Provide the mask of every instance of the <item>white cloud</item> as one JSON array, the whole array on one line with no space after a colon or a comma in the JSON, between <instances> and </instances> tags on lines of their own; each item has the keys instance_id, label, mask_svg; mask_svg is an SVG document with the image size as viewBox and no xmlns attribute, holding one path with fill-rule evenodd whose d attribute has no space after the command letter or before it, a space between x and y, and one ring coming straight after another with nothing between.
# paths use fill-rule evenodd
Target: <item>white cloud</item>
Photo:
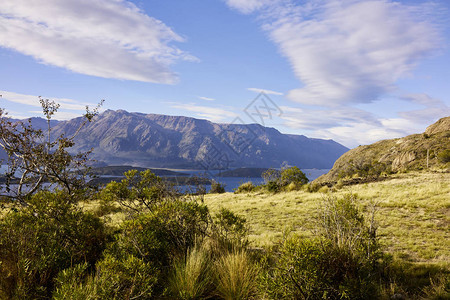
<instances>
[{"instance_id":1,"label":"white cloud","mask_svg":"<svg viewBox=\"0 0 450 300\"><path fill-rule=\"evenodd\" d=\"M272 90L263 89L255 88L247 88L247 90L258 93L261 93L262 92L269 95L269 94L274 95L283 95L283 93L274 91Z\"/></svg>"},{"instance_id":2,"label":"white cloud","mask_svg":"<svg viewBox=\"0 0 450 300\"><path fill-rule=\"evenodd\" d=\"M241 12L241 13L248 14L253 12L264 7L272 2L276 2L276 0L225 0L228 6Z\"/></svg>"},{"instance_id":3,"label":"white cloud","mask_svg":"<svg viewBox=\"0 0 450 300\"><path fill-rule=\"evenodd\" d=\"M444 103L425 94L412 94L404 97L404 101L410 98L409 101L422 104L424 108L414 110L397 112L395 117L388 118L378 116L367 111L347 106L342 107L315 109L284 106L279 107L284 111L282 118L284 121L283 125L289 128L298 130L307 131L308 135L320 138L331 139L341 143L350 148L360 145L370 144L383 139L398 138L408 135L422 132L430 125L435 122L440 118L450 115L450 108Z\"/></svg>"},{"instance_id":4,"label":"white cloud","mask_svg":"<svg viewBox=\"0 0 450 300\"><path fill-rule=\"evenodd\" d=\"M294 73L301 83L299 87L288 92L286 97L295 102L308 105L297 107L282 106L284 125L292 129L307 131L309 135L324 138L331 138L350 147L360 144L369 144L381 139L398 137L420 132L439 118L450 114L449 107L442 101L423 94L414 94L398 97L400 92L397 85L400 79L414 76L413 70L421 60L436 53L442 43L439 7L433 2L424 1L420 4L406 5L394 0L307 0L303 1L285 0L276 0L269 4L264 1L236 1L227 1L229 6L244 13L258 11L262 27L290 63ZM365 110L353 107L356 105L367 104L386 98L392 99L394 108L402 100L423 108L407 111L403 107L395 111L390 107L389 114L394 117L373 114Z\"/></svg>"},{"instance_id":5,"label":"white cloud","mask_svg":"<svg viewBox=\"0 0 450 300\"><path fill-rule=\"evenodd\" d=\"M3 0L0 9L0 45L33 57L40 62L64 68L78 73L101 77L161 83L174 83L178 78L169 68L170 64L179 59L195 59L177 48L169 45L170 41L180 42L184 40L162 22L145 14L130 2L123 0L110 1L106 0L35 0L31 2L26 0Z\"/></svg>"},{"instance_id":6,"label":"white cloud","mask_svg":"<svg viewBox=\"0 0 450 300\"><path fill-rule=\"evenodd\" d=\"M91 108L96 107L96 104L90 103L85 103L77 101L72 99L62 98L50 98L48 99L54 101L60 105L58 112L54 115L54 119L61 120L71 119L72 118L81 116L85 111L87 105ZM0 97L0 102L6 101L24 105L34 107L41 107L38 96L33 95L29 95L5 91L0 91L1 99ZM25 118L30 116L30 114L35 115L42 116L42 110L38 111L30 110L32 111L26 111L24 107L24 111L18 112L10 112L9 115L16 118ZM49 97L43 97L45 99Z\"/></svg>"},{"instance_id":7,"label":"white cloud","mask_svg":"<svg viewBox=\"0 0 450 300\"><path fill-rule=\"evenodd\" d=\"M281 51L289 60L296 75L305 86L288 92L288 98L294 101L306 104L333 106L351 103L368 103L378 99L379 97L396 89L396 81L410 75L417 62L437 48L439 40L436 28L429 22L422 20L417 12L419 7L412 7L389 1L334 1L317 2L309 1L315 6L306 6L303 10L298 7L292 8L292 15L286 15L286 7L283 7L282 17L265 26L274 42L279 46Z\"/></svg>"},{"instance_id":8,"label":"white cloud","mask_svg":"<svg viewBox=\"0 0 450 300\"><path fill-rule=\"evenodd\" d=\"M79 113L78 113L63 111L58 110L52 119L63 121L61 120L70 120L74 118L80 117L83 115ZM36 115L40 115L42 118L42 111L30 111L29 113L35 114ZM29 117L24 117L26 118L30 117L28 116Z\"/></svg>"},{"instance_id":9,"label":"white cloud","mask_svg":"<svg viewBox=\"0 0 450 300\"><path fill-rule=\"evenodd\" d=\"M348 147L353 148L359 145L364 145L373 143L373 142L385 139L399 138L408 135L412 127L408 127L409 123L402 119L394 119L382 120L385 126L375 126L371 124L363 123L352 123L345 125L325 129L321 129L314 131L315 137L332 139Z\"/></svg>"},{"instance_id":10,"label":"white cloud","mask_svg":"<svg viewBox=\"0 0 450 300\"><path fill-rule=\"evenodd\" d=\"M198 96L199 99L207 101L213 101L216 99L207 97L199 96Z\"/></svg>"},{"instance_id":11,"label":"white cloud","mask_svg":"<svg viewBox=\"0 0 450 300\"><path fill-rule=\"evenodd\" d=\"M344 124L364 123L373 126L382 126L381 122L372 114L363 110L349 107L345 107L333 109L310 109L281 106L283 113L281 117L284 121L284 125L290 128L296 129L313 130L320 130L330 128L338 127Z\"/></svg>"},{"instance_id":12,"label":"white cloud","mask_svg":"<svg viewBox=\"0 0 450 300\"><path fill-rule=\"evenodd\" d=\"M185 104L183 103L173 103L169 105L173 108L180 109L186 111L190 111L196 113L196 117L207 119L213 122L220 122L228 120L236 117L239 115L232 111L225 109L216 107L212 107L197 105L194 103Z\"/></svg>"},{"instance_id":13,"label":"white cloud","mask_svg":"<svg viewBox=\"0 0 450 300\"><path fill-rule=\"evenodd\" d=\"M399 116L415 123L430 124L436 121L437 117L450 116L450 107L442 101L438 99L433 98L426 94L422 93L423 94L410 94L401 98L424 107L416 110L404 111L399 113Z\"/></svg>"}]
</instances>

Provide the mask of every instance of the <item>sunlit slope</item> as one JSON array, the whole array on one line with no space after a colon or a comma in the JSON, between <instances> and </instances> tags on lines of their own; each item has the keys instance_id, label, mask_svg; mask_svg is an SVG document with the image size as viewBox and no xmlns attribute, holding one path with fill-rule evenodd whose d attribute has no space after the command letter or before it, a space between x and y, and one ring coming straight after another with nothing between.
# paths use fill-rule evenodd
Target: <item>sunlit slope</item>
<instances>
[{"instance_id":1,"label":"sunlit slope","mask_svg":"<svg viewBox=\"0 0 450 300\"><path fill-rule=\"evenodd\" d=\"M251 229L251 238L255 246L269 244L282 238L284 230L292 230L306 236L314 235L314 225L317 215L317 209L324 197L340 197L347 193L357 194L359 204L368 211L375 204L376 213L375 218L379 225L378 233L382 243L390 252L415 262L433 262L446 264L450 263L450 173L415 173L393 175L389 180L345 187L333 193L310 193L303 191L297 191L275 194L260 193L240 194L225 194L207 195L205 202L213 211L223 207L227 208L246 217Z\"/></svg>"},{"instance_id":2,"label":"sunlit slope","mask_svg":"<svg viewBox=\"0 0 450 300\"><path fill-rule=\"evenodd\" d=\"M358 176L377 176L388 173L401 171L422 170L450 170L450 117L446 117L441 119L434 124L428 127L424 133L411 135L398 139L384 140L370 145L360 146L349 151L342 155L335 163L331 171L317 179L316 182L327 182L332 183L342 178L346 178Z\"/></svg>"}]
</instances>

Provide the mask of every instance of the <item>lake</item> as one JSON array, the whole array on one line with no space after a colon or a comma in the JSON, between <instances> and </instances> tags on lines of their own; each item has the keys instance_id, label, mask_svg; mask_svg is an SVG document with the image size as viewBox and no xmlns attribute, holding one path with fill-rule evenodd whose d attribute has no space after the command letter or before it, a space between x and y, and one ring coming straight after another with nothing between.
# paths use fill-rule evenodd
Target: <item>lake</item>
<instances>
[{"instance_id":1,"label":"lake","mask_svg":"<svg viewBox=\"0 0 450 300\"><path fill-rule=\"evenodd\" d=\"M214 176L220 172L219 170L208 171L208 178L213 179L218 182L225 185L225 190L228 192L232 192L240 185L245 182L251 181L255 185L263 184L264 180L260 177L224 177ZM302 169L302 170L310 181L311 181L328 172L331 169ZM186 174L201 176L205 174L205 170L195 170L185 171L184 169L183 173L188 173ZM206 185L208 191L210 189L210 185Z\"/></svg>"}]
</instances>

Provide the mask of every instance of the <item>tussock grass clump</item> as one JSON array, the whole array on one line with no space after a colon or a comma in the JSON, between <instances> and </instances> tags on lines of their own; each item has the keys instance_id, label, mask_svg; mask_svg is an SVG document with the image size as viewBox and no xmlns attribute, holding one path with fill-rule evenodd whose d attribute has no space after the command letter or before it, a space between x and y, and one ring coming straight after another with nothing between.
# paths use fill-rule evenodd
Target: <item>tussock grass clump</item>
<instances>
[{"instance_id":1,"label":"tussock grass clump","mask_svg":"<svg viewBox=\"0 0 450 300\"><path fill-rule=\"evenodd\" d=\"M59 273L55 280L57 286L52 298L54 300L74 300L81 299L92 300L97 299L97 287L94 283L94 279L93 276L88 275L88 271L89 265L85 263L83 264L79 264L72 267L64 270Z\"/></svg>"},{"instance_id":2,"label":"tussock grass clump","mask_svg":"<svg viewBox=\"0 0 450 300\"><path fill-rule=\"evenodd\" d=\"M257 274L257 269L251 261L248 255L245 251L237 251L225 255L218 260L215 265L216 283L216 293L222 298L228 300L251 299L256 297L257 287L255 279Z\"/></svg>"},{"instance_id":3,"label":"tussock grass clump","mask_svg":"<svg viewBox=\"0 0 450 300\"><path fill-rule=\"evenodd\" d=\"M172 295L178 299L196 299L207 298L207 296L211 291L213 280L213 274L211 268L213 263L208 246L204 243L201 247L195 247L189 251L186 257L182 257L175 261L172 276L169 281L170 288Z\"/></svg>"}]
</instances>

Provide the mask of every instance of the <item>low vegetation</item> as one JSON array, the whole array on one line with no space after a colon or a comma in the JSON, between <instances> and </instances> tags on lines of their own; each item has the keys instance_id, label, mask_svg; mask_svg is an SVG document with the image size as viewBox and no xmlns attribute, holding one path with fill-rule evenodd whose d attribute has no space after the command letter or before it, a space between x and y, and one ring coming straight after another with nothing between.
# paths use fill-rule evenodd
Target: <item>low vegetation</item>
<instances>
[{"instance_id":1,"label":"low vegetation","mask_svg":"<svg viewBox=\"0 0 450 300\"><path fill-rule=\"evenodd\" d=\"M299 168L293 167L279 171L271 170L265 175L266 183L258 188L249 183L244 184L234 193L221 193L218 185L216 193L207 194L200 182L183 192L149 171L129 170L120 182L112 182L96 191L83 184L76 188L61 186L50 191L40 186L14 199L1 197L0 230L0 299L392 299L445 299L449 297L449 270L448 223L450 184L449 173L404 173L391 176L389 180L351 186L320 187L316 193ZM61 164L61 170L65 171L69 165Z\"/></svg>"}]
</instances>

